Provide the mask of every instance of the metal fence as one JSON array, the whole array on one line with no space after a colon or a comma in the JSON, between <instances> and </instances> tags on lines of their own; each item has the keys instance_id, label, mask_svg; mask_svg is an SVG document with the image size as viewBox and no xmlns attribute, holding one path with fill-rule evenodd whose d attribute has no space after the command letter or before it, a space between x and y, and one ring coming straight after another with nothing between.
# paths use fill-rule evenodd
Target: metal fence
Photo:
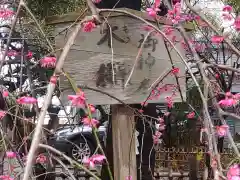
<instances>
[{"instance_id":1,"label":"metal fence","mask_svg":"<svg viewBox=\"0 0 240 180\"><path fill-rule=\"evenodd\" d=\"M198 175L200 178L202 176L206 168L206 158L208 153L206 149L202 147L190 148L165 148L157 147L156 150L155 172L155 177L167 177L171 179L173 177L183 178L189 176L189 172L191 168L191 164L190 159L192 158L196 158L196 163L197 167ZM234 157L234 153L230 150L224 150L220 155L223 168L227 168L227 165L232 161Z\"/></svg>"}]
</instances>

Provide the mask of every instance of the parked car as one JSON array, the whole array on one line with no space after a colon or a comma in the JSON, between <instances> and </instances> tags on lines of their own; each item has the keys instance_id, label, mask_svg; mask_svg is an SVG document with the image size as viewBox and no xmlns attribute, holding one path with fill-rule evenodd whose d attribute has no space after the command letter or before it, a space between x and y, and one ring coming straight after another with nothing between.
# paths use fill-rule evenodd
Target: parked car
<instances>
[{"instance_id":1,"label":"parked car","mask_svg":"<svg viewBox=\"0 0 240 180\"><path fill-rule=\"evenodd\" d=\"M88 157L94 154L97 149L97 144L93 133L92 132L92 127L84 125L79 123L79 124L68 125L64 125L56 130L56 132L50 138L49 136L48 144L52 146L64 153L68 156L80 162L82 161L84 157ZM106 142L107 130L108 121L100 121L103 122L99 125L97 134L99 139L102 146L105 146Z\"/></svg>"},{"instance_id":2,"label":"parked car","mask_svg":"<svg viewBox=\"0 0 240 180\"><path fill-rule=\"evenodd\" d=\"M91 156L95 151L97 147L97 142L96 144L95 138L92 132L92 128L88 126L80 125L68 125L57 129L56 133L49 139L49 144L67 155L75 159L75 160L82 161L83 158ZM107 122L106 122L98 128L98 138L100 139L101 145L105 146L106 140L106 136Z\"/></svg>"}]
</instances>

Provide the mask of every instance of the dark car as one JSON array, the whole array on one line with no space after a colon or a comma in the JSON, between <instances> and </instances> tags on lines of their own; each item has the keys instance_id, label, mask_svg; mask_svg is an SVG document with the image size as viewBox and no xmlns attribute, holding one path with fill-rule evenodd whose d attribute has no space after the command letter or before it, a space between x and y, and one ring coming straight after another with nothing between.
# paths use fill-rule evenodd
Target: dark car
<instances>
[{"instance_id":1,"label":"dark car","mask_svg":"<svg viewBox=\"0 0 240 180\"><path fill-rule=\"evenodd\" d=\"M58 128L54 134L48 140L49 144L67 155L80 162L82 161L84 157L88 157L94 154L97 149L97 145L95 137L92 131L92 127L84 125L80 122L77 124L63 125L62 127ZM102 117L103 117L101 112L97 109L98 113L97 112L98 115L95 114L95 118L99 120L101 124L96 128L98 129L97 134L99 139L102 146L105 146L106 141L107 129L108 121L104 121Z\"/></svg>"},{"instance_id":2,"label":"dark car","mask_svg":"<svg viewBox=\"0 0 240 180\"><path fill-rule=\"evenodd\" d=\"M72 125L64 126L56 130L56 132L49 140L49 144L62 152L78 161L82 161L84 157L88 157L92 155L93 155L97 148L97 144L91 127L79 124L80 125ZM102 146L105 146L106 140L106 136L107 122L105 122L100 126L98 128L98 137L100 141Z\"/></svg>"}]
</instances>

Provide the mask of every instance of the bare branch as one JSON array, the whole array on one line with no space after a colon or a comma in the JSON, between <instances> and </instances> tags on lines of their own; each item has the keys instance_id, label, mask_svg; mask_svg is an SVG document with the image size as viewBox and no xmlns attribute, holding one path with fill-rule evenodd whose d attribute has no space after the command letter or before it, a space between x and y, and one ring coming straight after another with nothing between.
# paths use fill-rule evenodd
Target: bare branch
<instances>
[{"instance_id":1,"label":"bare branch","mask_svg":"<svg viewBox=\"0 0 240 180\"><path fill-rule=\"evenodd\" d=\"M42 148L46 149L62 157L68 161L72 166L76 167L76 166L81 169L82 169L97 180L102 180L98 177L85 167L74 160L67 156L63 153L56 149L48 145L42 144L37 145Z\"/></svg>"},{"instance_id":2,"label":"bare branch","mask_svg":"<svg viewBox=\"0 0 240 180\"><path fill-rule=\"evenodd\" d=\"M44 103L39 116L38 119L36 128L34 133L32 143L29 152L28 156L27 161L26 167L24 173L23 180L28 180L29 176L29 175L31 172L32 165L35 153L38 147L38 145L40 141L40 139L42 128L44 121L45 116L49 105L52 99L52 95L54 91L56 85L52 83L49 83L46 96L44 100ZM65 45L57 63L54 74L57 76L62 72L61 70L63 66L65 60L70 49L73 44L78 33L81 28L82 23L86 21L87 19L86 17L85 19L77 24L75 28L72 32Z\"/></svg>"}]
</instances>

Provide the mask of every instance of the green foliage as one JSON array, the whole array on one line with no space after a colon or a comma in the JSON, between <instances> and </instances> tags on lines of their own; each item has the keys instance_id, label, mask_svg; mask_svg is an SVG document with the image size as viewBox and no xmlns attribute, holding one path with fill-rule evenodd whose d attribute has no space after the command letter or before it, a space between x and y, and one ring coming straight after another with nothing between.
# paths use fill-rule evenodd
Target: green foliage
<instances>
[{"instance_id":1,"label":"green foliage","mask_svg":"<svg viewBox=\"0 0 240 180\"><path fill-rule=\"evenodd\" d=\"M28 6L34 14L36 16L40 19L43 19L48 16L65 14L66 13L75 11L79 9L82 9L82 7L85 7L85 1L83 0L26 0Z\"/></svg>"},{"instance_id":2,"label":"green foliage","mask_svg":"<svg viewBox=\"0 0 240 180\"><path fill-rule=\"evenodd\" d=\"M226 0L226 4L227 3L233 7L235 12L238 14L240 13L240 0Z\"/></svg>"}]
</instances>

